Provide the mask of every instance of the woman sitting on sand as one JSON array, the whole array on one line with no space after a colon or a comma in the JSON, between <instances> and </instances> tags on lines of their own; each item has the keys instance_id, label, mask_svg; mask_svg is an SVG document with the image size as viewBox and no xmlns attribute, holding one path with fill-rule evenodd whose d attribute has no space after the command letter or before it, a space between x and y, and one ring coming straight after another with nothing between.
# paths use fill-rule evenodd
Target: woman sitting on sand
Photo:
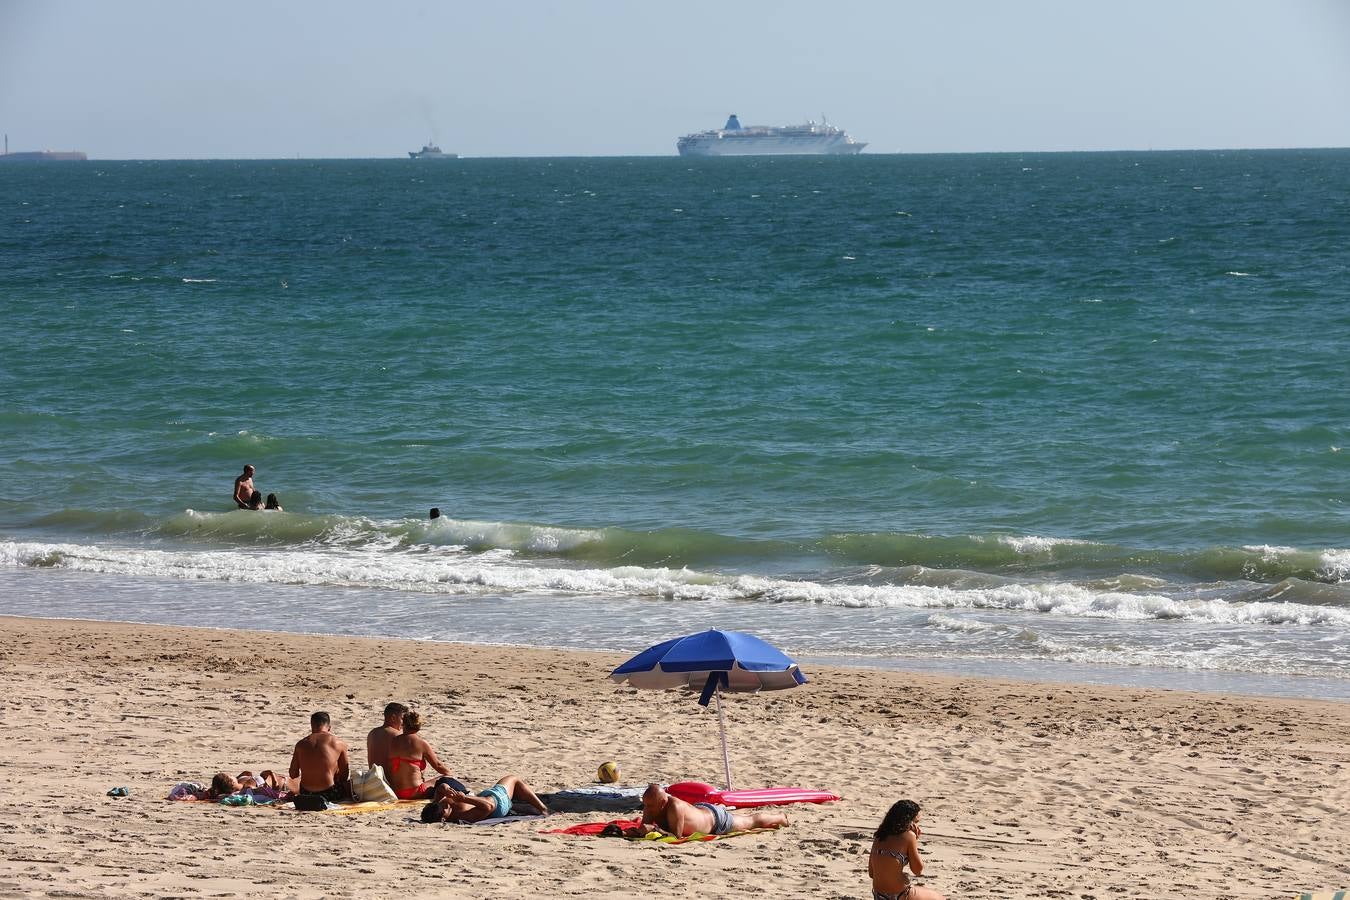
<instances>
[{"instance_id":1,"label":"woman sitting on sand","mask_svg":"<svg viewBox=\"0 0 1350 900\"><path fill-rule=\"evenodd\" d=\"M430 803L422 809L421 819L424 823L445 822L471 823L493 818L503 818L510 815L514 800L530 805L542 815L547 815L548 809L526 782L517 776L505 775L493 786L475 796L456 789L447 784L438 784Z\"/></svg>"},{"instance_id":2,"label":"woman sitting on sand","mask_svg":"<svg viewBox=\"0 0 1350 900\"><path fill-rule=\"evenodd\" d=\"M872 900L945 900L936 892L913 884L904 871L906 864L915 876L922 874L924 866L918 852L918 838L922 835L918 823L921 808L911 800L900 800L893 804L875 833L869 857L868 872L872 879Z\"/></svg>"},{"instance_id":3,"label":"woman sitting on sand","mask_svg":"<svg viewBox=\"0 0 1350 900\"><path fill-rule=\"evenodd\" d=\"M465 790L465 786L450 777L450 770L441 763L429 743L418 734L422 725L421 715L413 710L402 715L403 733L390 739L389 746L390 765L385 777L399 799L418 799L429 796L434 792L436 785L445 782L458 791ZM428 764L444 778L423 782L423 771Z\"/></svg>"}]
</instances>

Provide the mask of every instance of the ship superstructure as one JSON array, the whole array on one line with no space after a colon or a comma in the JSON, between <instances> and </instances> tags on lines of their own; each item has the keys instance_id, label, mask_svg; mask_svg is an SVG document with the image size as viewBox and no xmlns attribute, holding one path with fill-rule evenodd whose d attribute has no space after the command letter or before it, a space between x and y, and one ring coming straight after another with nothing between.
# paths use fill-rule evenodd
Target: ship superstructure
<instances>
[{"instance_id":1,"label":"ship superstructure","mask_svg":"<svg viewBox=\"0 0 1350 900\"><path fill-rule=\"evenodd\" d=\"M678 139L677 148L681 156L792 155L851 155L859 153L867 144L853 139L844 130L823 121L790 126L742 126L737 116L732 113L723 128L686 135Z\"/></svg>"}]
</instances>

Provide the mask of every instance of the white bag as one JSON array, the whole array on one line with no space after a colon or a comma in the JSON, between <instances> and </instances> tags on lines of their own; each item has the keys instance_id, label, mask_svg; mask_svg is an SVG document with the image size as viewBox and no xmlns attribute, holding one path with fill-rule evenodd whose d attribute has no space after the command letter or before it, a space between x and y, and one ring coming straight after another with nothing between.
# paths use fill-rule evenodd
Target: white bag
<instances>
[{"instance_id":1,"label":"white bag","mask_svg":"<svg viewBox=\"0 0 1350 900\"><path fill-rule=\"evenodd\" d=\"M351 778L351 792L354 799L359 802L373 801L382 802L393 801L397 799L396 795L385 779L382 767L378 765L373 765L368 769L354 773Z\"/></svg>"}]
</instances>

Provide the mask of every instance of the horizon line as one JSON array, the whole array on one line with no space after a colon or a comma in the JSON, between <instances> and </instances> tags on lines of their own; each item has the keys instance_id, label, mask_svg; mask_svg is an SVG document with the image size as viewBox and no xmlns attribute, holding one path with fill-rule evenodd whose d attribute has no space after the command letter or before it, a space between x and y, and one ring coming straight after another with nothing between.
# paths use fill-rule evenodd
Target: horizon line
<instances>
[{"instance_id":1,"label":"horizon line","mask_svg":"<svg viewBox=\"0 0 1350 900\"><path fill-rule=\"evenodd\" d=\"M811 159L831 158L831 154L792 154L744 155L720 157L687 157L677 154L541 154L458 156L442 160L426 161L397 156L309 156L161 157L89 157L84 160L13 160L19 162L265 162L302 161L403 162L422 165L441 165L470 160L631 159ZM1326 151L1350 150L1350 146L1313 146L1113 148L1058 150L1030 149L1008 150L942 150L877 152L837 155L846 158L906 156L1046 155L1132 153ZM15 151L12 155L34 151Z\"/></svg>"}]
</instances>

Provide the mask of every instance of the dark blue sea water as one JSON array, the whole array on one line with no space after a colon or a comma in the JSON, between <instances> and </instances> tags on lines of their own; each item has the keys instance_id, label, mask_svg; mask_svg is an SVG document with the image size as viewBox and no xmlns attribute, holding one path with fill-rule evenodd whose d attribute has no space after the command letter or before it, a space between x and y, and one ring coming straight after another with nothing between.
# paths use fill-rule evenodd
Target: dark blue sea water
<instances>
[{"instance_id":1,"label":"dark blue sea water","mask_svg":"<svg viewBox=\"0 0 1350 900\"><path fill-rule=\"evenodd\" d=\"M0 611L624 649L711 624L757 631L802 655L1038 675L1229 685L1256 676L1290 693L1350 692L1350 365L1350 150L828 157L824 158L201 162L105 162L0 166ZM247 462L287 509L280 515L229 511L232 479Z\"/></svg>"}]
</instances>

